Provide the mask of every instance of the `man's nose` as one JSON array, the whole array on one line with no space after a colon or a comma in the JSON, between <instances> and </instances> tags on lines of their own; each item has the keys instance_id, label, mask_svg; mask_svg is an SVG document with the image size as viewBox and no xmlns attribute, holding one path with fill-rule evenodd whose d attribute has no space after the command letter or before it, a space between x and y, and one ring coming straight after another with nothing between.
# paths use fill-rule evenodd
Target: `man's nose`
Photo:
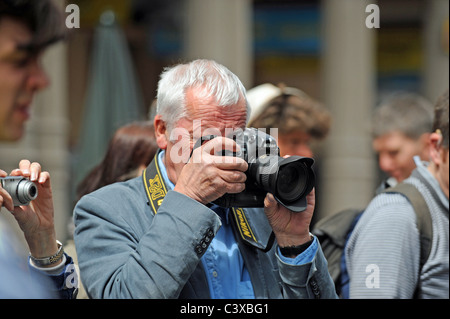
<instances>
[{"instance_id":1,"label":"man's nose","mask_svg":"<svg viewBox=\"0 0 450 319\"><path fill-rule=\"evenodd\" d=\"M394 164L394 162L389 156L381 154L379 156L379 166L381 170L389 174L394 168L393 162Z\"/></svg>"},{"instance_id":2,"label":"man's nose","mask_svg":"<svg viewBox=\"0 0 450 319\"><path fill-rule=\"evenodd\" d=\"M27 89L31 90L32 91L37 91L41 90L45 88L50 85L50 80L49 78L38 59L36 58L37 59L33 59L33 61L30 66L28 79L27 82Z\"/></svg>"}]
</instances>

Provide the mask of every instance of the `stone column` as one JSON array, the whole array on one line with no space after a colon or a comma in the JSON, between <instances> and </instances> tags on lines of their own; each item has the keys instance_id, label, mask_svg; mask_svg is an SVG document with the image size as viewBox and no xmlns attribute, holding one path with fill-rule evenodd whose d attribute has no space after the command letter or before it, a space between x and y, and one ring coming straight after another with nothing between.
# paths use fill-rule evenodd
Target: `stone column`
<instances>
[{"instance_id":1,"label":"stone column","mask_svg":"<svg viewBox=\"0 0 450 319\"><path fill-rule=\"evenodd\" d=\"M252 0L187 0L186 5L185 50L184 54L186 59L190 60L200 58L205 58L212 59L226 66L239 77L248 90L253 84L253 50L252 46L253 42L252 33Z\"/></svg>"},{"instance_id":2,"label":"stone column","mask_svg":"<svg viewBox=\"0 0 450 319\"><path fill-rule=\"evenodd\" d=\"M424 34L424 43L423 45L425 58L424 73L424 91L423 93L433 104L437 99L449 86L449 27L449 0L430 0L426 1L427 7L427 11L425 15Z\"/></svg>"},{"instance_id":3,"label":"stone column","mask_svg":"<svg viewBox=\"0 0 450 319\"><path fill-rule=\"evenodd\" d=\"M332 113L333 117L332 129L325 145L323 155L320 187L321 211L319 218L349 207L365 207L373 196L375 188L375 175L376 161L372 151L369 127L376 87L375 58L375 41L376 29L368 29L365 22L366 18L370 13L365 12L367 5L376 1L332 0L323 0L322 5L323 44L322 51L322 100Z\"/></svg>"}]
</instances>

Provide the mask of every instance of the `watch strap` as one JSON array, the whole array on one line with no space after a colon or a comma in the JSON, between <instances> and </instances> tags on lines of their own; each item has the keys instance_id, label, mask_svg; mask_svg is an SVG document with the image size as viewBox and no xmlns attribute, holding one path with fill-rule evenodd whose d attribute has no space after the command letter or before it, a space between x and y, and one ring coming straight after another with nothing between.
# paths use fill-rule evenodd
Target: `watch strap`
<instances>
[{"instance_id":1,"label":"watch strap","mask_svg":"<svg viewBox=\"0 0 450 319\"><path fill-rule=\"evenodd\" d=\"M313 237L311 240L301 245L295 246L293 246L279 247L281 254L286 257L292 256L296 256L302 253L313 243L314 239Z\"/></svg>"}]
</instances>

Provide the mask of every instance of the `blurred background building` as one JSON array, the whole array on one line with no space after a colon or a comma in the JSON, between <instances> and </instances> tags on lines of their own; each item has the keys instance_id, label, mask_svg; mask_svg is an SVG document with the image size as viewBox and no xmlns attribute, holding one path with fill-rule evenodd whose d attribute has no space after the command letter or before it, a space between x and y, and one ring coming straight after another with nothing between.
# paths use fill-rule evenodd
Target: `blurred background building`
<instances>
[{"instance_id":1,"label":"blurred background building","mask_svg":"<svg viewBox=\"0 0 450 319\"><path fill-rule=\"evenodd\" d=\"M40 162L51 174L55 200L58 237L63 240L71 235L68 230L75 202L74 189L89 168L94 166L103 155L107 141L117 127L130 120L146 118L155 95L159 75L165 66L196 58L211 58L225 65L240 77L247 89L266 82L280 83L299 88L321 101L333 113L333 124L330 136L316 151L317 165L320 175L317 188L319 202L317 218L350 207L363 207L369 202L381 177L372 151L369 127L371 113L379 100L388 93L397 90L413 91L424 95L433 102L449 85L449 0L103 0L56 0L64 10L68 4L77 4L80 10L80 29L71 29L68 40L51 48L42 60L52 81L51 86L36 99L26 138L19 143L0 145L0 168L7 170L15 168L20 159L25 158ZM370 4L377 4L380 12L380 28L367 28L365 22L368 15L365 8Z\"/></svg>"}]
</instances>

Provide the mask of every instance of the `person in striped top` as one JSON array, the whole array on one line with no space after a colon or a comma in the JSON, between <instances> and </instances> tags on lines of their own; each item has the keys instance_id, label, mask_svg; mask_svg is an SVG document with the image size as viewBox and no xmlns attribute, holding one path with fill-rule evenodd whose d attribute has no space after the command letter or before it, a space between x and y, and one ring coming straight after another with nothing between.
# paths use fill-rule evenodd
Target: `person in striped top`
<instances>
[{"instance_id":1,"label":"person in striped top","mask_svg":"<svg viewBox=\"0 0 450 319\"><path fill-rule=\"evenodd\" d=\"M414 186L421 192L430 211L432 222L432 239L430 255L422 267L420 267L420 235L416 225L416 215L410 202L403 195L382 193L373 199L357 224L348 241L345 252L348 272L350 280L350 298L449 298L449 103L447 90L438 100L435 107L433 130L430 136L429 162L424 162L415 156L416 167L411 176L403 181Z\"/></svg>"}]
</instances>

